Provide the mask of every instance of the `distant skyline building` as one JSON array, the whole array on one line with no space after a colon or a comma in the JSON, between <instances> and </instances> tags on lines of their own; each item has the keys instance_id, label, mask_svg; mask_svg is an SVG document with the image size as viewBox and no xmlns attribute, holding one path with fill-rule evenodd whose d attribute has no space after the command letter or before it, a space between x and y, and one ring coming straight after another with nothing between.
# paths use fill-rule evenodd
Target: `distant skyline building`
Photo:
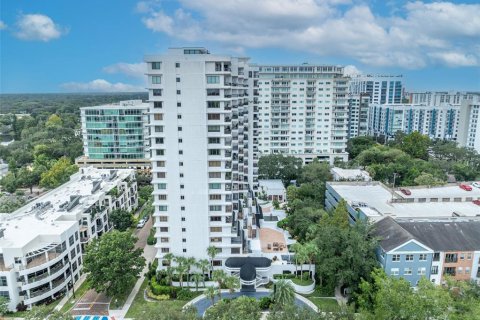
<instances>
[{"instance_id":1,"label":"distant skyline building","mask_svg":"<svg viewBox=\"0 0 480 320\"><path fill-rule=\"evenodd\" d=\"M473 149L480 153L480 95L476 95L470 100L464 99L460 107L459 121L458 138L457 140L460 146L463 146L468 148Z\"/></svg>"},{"instance_id":2,"label":"distant skyline building","mask_svg":"<svg viewBox=\"0 0 480 320\"><path fill-rule=\"evenodd\" d=\"M302 64L304 65L273 65L251 66L258 71L258 87L254 88L258 93L258 113L259 123L258 148L261 155L274 154L280 154L291 155L302 159L306 164L316 159L333 163L336 159L347 160L346 146L348 131L348 84L349 78L345 76L343 67L333 66Z\"/></svg>"},{"instance_id":3,"label":"distant skyline building","mask_svg":"<svg viewBox=\"0 0 480 320\"><path fill-rule=\"evenodd\" d=\"M348 139L353 138L359 136L366 136L368 133L369 108L370 102L370 95L364 93L362 94L350 94L348 101L349 105L348 110Z\"/></svg>"},{"instance_id":4,"label":"distant skyline building","mask_svg":"<svg viewBox=\"0 0 480 320\"><path fill-rule=\"evenodd\" d=\"M88 166L92 165L101 168L123 168L121 167L144 169L149 167L149 136L148 115L149 105L141 100L129 100L116 103L89 107L84 107L80 108L81 114L82 134L83 140L84 156L75 159L78 166Z\"/></svg>"},{"instance_id":5,"label":"distant skyline building","mask_svg":"<svg viewBox=\"0 0 480 320\"><path fill-rule=\"evenodd\" d=\"M421 104L429 106L437 106L443 104L447 104L458 105L462 104L463 100L472 100L476 96L480 96L480 92L453 91L421 91L417 92L411 92L407 94L410 104Z\"/></svg>"},{"instance_id":6,"label":"distant skyline building","mask_svg":"<svg viewBox=\"0 0 480 320\"><path fill-rule=\"evenodd\" d=\"M402 99L404 91L403 76L401 75L372 75L366 74L364 75L360 75L352 76L350 82L350 93L356 95L363 94L367 94L370 96L372 104L399 104L403 102Z\"/></svg>"},{"instance_id":7,"label":"distant skyline building","mask_svg":"<svg viewBox=\"0 0 480 320\"><path fill-rule=\"evenodd\" d=\"M400 131L408 134L417 131L434 139L457 140L460 107L456 105L444 104L438 106L416 105L411 104L383 105L373 104L369 106L369 113L368 134L375 136L384 135L388 138L393 138L396 132Z\"/></svg>"}]
</instances>

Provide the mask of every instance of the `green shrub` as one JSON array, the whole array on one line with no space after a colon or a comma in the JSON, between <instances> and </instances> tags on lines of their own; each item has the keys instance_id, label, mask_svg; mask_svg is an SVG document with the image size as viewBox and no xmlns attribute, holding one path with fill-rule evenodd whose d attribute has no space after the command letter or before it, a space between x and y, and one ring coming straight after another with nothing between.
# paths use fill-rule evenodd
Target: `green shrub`
<instances>
[{"instance_id":1,"label":"green shrub","mask_svg":"<svg viewBox=\"0 0 480 320\"><path fill-rule=\"evenodd\" d=\"M182 300L190 300L194 297L194 293L188 289L180 289L177 293L177 299Z\"/></svg>"},{"instance_id":2,"label":"green shrub","mask_svg":"<svg viewBox=\"0 0 480 320\"><path fill-rule=\"evenodd\" d=\"M158 295L169 295L170 298L175 299L179 290L177 287L161 285L162 284L158 283L155 276L153 276L150 281L150 287L153 294Z\"/></svg>"},{"instance_id":3,"label":"green shrub","mask_svg":"<svg viewBox=\"0 0 480 320\"><path fill-rule=\"evenodd\" d=\"M277 227L282 229L286 229L288 225L288 218L285 218L277 222Z\"/></svg>"},{"instance_id":4,"label":"green shrub","mask_svg":"<svg viewBox=\"0 0 480 320\"><path fill-rule=\"evenodd\" d=\"M152 292L150 288L147 288L147 296L152 299L160 301L168 300L170 299L170 295L156 295Z\"/></svg>"},{"instance_id":5,"label":"green shrub","mask_svg":"<svg viewBox=\"0 0 480 320\"><path fill-rule=\"evenodd\" d=\"M270 297L262 297L259 301L259 307L263 310L267 310L269 309L271 304L272 304L272 301Z\"/></svg>"},{"instance_id":6,"label":"green shrub","mask_svg":"<svg viewBox=\"0 0 480 320\"><path fill-rule=\"evenodd\" d=\"M276 279L292 279L296 277L294 274L274 274L273 278Z\"/></svg>"},{"instance_id":7,"label":"green shrub","mask_svg":"<svg viewBox=\"0 0 480 320\"><path fill-rule=\"evenodd\" d=\"M156 244L157 240L154 235L155 235L155 230L153 227L150 231L149 235L147 239L147 243L148 245L152 245Z\"/></svg>"}]
</instances>

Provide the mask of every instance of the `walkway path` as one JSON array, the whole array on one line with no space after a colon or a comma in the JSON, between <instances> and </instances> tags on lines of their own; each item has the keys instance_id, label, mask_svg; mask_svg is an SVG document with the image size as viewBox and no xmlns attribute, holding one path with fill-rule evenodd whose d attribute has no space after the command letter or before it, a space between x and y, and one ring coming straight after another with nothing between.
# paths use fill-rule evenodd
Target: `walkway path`
<instances>
[{"instance_id":1,"label":"walkway path","mask_svg":"<svg viewBox=\"0 0 480 320\"><path fill-rule=\"evenodd\" d=\"M336 287L335 290L335 297L339 305L346 305L348 301L348 299L341 294L341 289L340 287Z\"/></svg>"}]
</instances>

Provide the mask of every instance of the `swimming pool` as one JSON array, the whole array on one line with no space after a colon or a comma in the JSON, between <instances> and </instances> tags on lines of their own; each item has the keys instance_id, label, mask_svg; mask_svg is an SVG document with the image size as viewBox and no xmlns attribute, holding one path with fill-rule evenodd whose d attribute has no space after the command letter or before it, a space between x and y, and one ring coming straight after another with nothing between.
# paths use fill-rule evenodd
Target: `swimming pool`
<instances>
[{"instance_id":1,"label":"swimming pool","mask_svg":"<svg viewBox=\"0 0 480 320\"><path fill-rule=\"evenodd\" d=\"M107 316L92 316L89 315L85 316L77 316L76 315L75 320L109 320L114 319Z\"/></svg>"}]
</instances>

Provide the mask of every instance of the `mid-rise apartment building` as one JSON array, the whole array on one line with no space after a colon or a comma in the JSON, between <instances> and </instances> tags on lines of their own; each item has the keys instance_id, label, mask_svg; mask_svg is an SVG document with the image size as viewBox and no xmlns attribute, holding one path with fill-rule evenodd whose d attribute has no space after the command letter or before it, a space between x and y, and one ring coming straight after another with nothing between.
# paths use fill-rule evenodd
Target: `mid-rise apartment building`
<instances>
[{"instance_id":1,"label":"mid-rise apartment building","mask_svg":"<svg viewBox=\"0 0 480 320\"><path fill-rule=\"evenodd\" d=\"M460 146L463 146L468 148L473 149L480 153L480 95L470 100L464 99L460 107L459 117L458 132L458 136L457 140Z\"/></svg>"},{"instance_id":2,"label":"mid-rise apartment building","mask_svg":"<svg viewBox=\"0 0 480 320\"><path fill-rule=\"evenodd\" d=\"M407 94L410 104L418 104L430 106L437 106L443 104L461 105L464 100L472 100L476 96L480 96L480 92L471 92L449 91L428 91L424 92L412 92Z\"/></svg>"},{"instance_id":3,"label":"mid-rise apartment building","mask_svg":"<svg viewBox=\"0 0 480 320\"><path fill-rule=\"evenodd\" d=\"M369 114L370 96L364 93L362 94L350 94L348 100L349 104L348 111L348 139L353 138L359 136L365 136L368 134Z\"/></svg>"},{"instance_id":4,"label":"mid-rise apartment building","mask_svg":"<svg viewBox=\"0 0 480 320\"><path fill-rule=\"evenodd\" d=\"M292 155L303 159L305 163L318 159L332 163L337 159L347 160L346 146L348 131L348 84L349 78L344 76L344 67L303 64L305 65L266 65L252 67L258 70L258 85L255 89L258 94L258 117L260 127L258 131L258 148L261 155L272 154L279 154Z\"/></svg>"},{"instance_id":5,"label":"mid-rise apartment building","mask_svg":"<svg viewBox=\"0 0 480 320\"><path fill-rule=\"evenodd\" d=\"M356 76L352 76L350 83L350 93L355 95L366 94L370 96L372 104L398 104L402 103L402 98L404 89L402 75L395 76L391 75L358 75Z\"/></svg>"},{"instance_id":6,"label":"mid-rise apartment building","mask_svg":"<svg viewBox=\"0 0 480 320\"><path fill-rule=\"evenodd\" d=\"M111 104L80 108L84 151L84 155L75 160L78 166L94 166L100 168L133 168L144 169L149 167L149 146L150 140L149 136L148 115L149 105L139 100L129 100Z\"/></svg>"},{"instance_id":7,"label":"mid-rise apartment building","mask_svg":"<svg viewBox=\"0 0 480 320\"><path fill-rule=\"evenodd\" d=\"M431 138L453 140L457 140L460 107L456 105L444 104L436 106L421 105L403 104L391 105L387 104L383 105L373 104L369 106L368 130L370 135L384 135L388 138L393 137L397 131L401 131L407 134L416 131L429 136Z\"/></svg>"},{"instance_id":8,"label":"mid-rise apartment building","mask_svg":"<svg viewBox=\"0 0 480 320\"><path fill-rule=\"evenodd\" d=\"M79 278L82 266L82 255L89 242L112 229L112 224L109 220L109 213L116 208L134 210L137 206L137 188L134 170L129 169L115 170L96 169L92 167L87 167L72 175L70 181L51 191L12 213L0 215L0 295L9 299L9 309L14 310L19 303L29 307L55 299L66 293Z\"/></svg>"},{"instance_id":9,"label":"mid-rise apartment building","mask_svg":"<svg viewBox=\"0 0 480 320\"><path fill-rule=\"evenodd\" d=\"M249 104L250 94L249 83L253 83L253 74L249 71L248 58L238 58L210 54L205 48L172 48L164 55L146 55L150 109L151 139L151 155L154 192L155 222L158 253L157 258L161 259L168 253L199 258L207 258L206 249L211 245L221 250L214 262L214 266L222 266L226 258L243 254L247 251L244 235L244 229L240 227L240 222L244 217L243 200L252 189L254 164L252 138L253 127L249 121L253 116L253 107Z\"/></svg>"}]
</instances>

